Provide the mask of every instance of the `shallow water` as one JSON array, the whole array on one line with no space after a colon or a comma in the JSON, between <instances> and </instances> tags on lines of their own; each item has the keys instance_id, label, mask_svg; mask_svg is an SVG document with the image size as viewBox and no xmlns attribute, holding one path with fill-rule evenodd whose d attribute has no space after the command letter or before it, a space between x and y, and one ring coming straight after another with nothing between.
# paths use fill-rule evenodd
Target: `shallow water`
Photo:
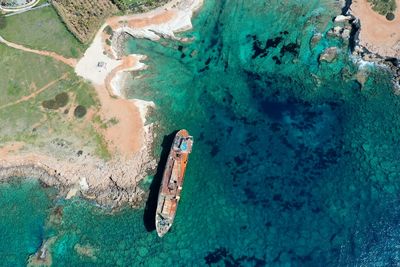
<instances>
[{"instance_id":1,"label":"shallow water","mask_svg":"<svg viewBox=\"0 0 400 267\"><path fill-rule=\"evenodd\" d=\"M83 265L88 266L205 266L395 266L399 260L399 164L399 98L392 94L387 73L368 65L369 79L362 90L353 77L358 67L348 58L347 45L337 39L324 36L316 46L309 45L315 31L325 33L332 25L332 17L341 11L330 1L266 1L222 0L208 1L194 21L194 30L183 35L195 37L195 41L185 44L169 41L157 43L145 40L129 40L128 51L148 55L148 69L129 81L129 97L155 101L157 107L149 121L157 122L156 152L159 157L164 136L180 128L187 128L195 138L195 144L187 172L183 194L174 226L170 233L160 240L143 221L144 210L134 211L127 209L114 215L80 199L65 201L47 197L38 185L6 186L2 189L5 209L1 209L0 216L25 225L24 220L33 221L25 232L15 235L9 242L10 250L1 249L0 254L21 266L28 254L35 252L42 238L57 237L51 252L55 266ZM343 50L337 60L330 64L317 62L319 53L328 46L337 46ZM36 193L43 199L40 206L14 198L13 193L29 200ZM0 229L8 232L16 226L2 219ZM33 210L29 218L20 217L21 210ZM152 176L142 185L149 189ZM55 213L62 215L61 220L54 220ZM86 247L86 254L79 250L79 246ZM24 190L24 186L38 190Z\"/></svg>"}]
</instances>

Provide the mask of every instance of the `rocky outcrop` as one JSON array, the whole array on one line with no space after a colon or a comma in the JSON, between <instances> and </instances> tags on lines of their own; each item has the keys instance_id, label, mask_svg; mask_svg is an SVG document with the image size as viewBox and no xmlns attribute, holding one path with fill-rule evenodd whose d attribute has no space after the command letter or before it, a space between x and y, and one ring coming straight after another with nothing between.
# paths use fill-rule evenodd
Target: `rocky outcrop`
<instances>
[{"instance_id":1,"label":"rocky outcrop","mask_svg":"<svg viewBox=\"0 0 400 267\"><path fill-rule=\"evenodd\" d=\"M324 61L330 63L334 61L337 58L339 50L337 47L329 47L324 50L323 53L320 54L319 58L319 62L323 62Z\"/></svg>"},{"instance_id":2,"label":"rocky outcrop","mask_svg":"<svg viewBox=\"0 0 400 267\"><path fill-rule=\"evenodd\" d=\"M109 160L103 160L89 154L81 154L73 156L62 156L63 152L61 148L58 156L45 156L41 154L30 152L5 155L0 159L0 181L5 181L17 177L33 179L37 179L45 186L50 186L58 189L60 196L68 198L79 196L96 201L100 205L112 208L118 207L124 204L128 204L134 207L141 205L145 196L144 191L140 188L139 184L142 179L147 176L149 171L155 169L156 163L151 150L153 135L149 124L146 129L145 144L142 149L129 158L117 158Z\"/></svg>"},{"instance_id":3,"label":"rocky outcrop","mask_svg":"<svg viewBox=\"0 0 400 267\"><path fill-rule=\"evenodd\" d=\"M360 44L359 37L360 31L362 26L362 22L352 14L350 7L352 3L353 2L350 0L343 1L342 13L333 19L335 26L327 34L330 36L340 38L348 42L350 51L354 57L365 61L374 63L385 67L393 73L393 83L395 91L400 94L400 63L399 59L384 56L371 52ZM366 82L365 74L361 70L356 77L358 82L362 85ZM333 58L333 51L325 51L320 57L320 60L323 60Z\"/></svg>"},{"instance_id":4,"label":"rocky outcrop","mask_svg":"<svg viewBox=\"0 0 400 267\"><path fill-rule=\"evenodd\" d=\"M394 90L399 93L400 93L400 64L399 59L389 57L385 57L370 51L366 48L360 45L357 38L353 36L354 38L355 46L354 44L354 49L352 51L352 55L365 61L371 62L385 67L386 68L393 74L393 79L392 79L394 87Z\"/></svg>"},{"instance_id":5,"label":"rocky outcrop","mask_svg":"<svg viewBox=\"0 0 400 267\"><path fill-rule=\"evenodd\" d=\"M352 18L352 16L338 15L338 16L334 18L334 22L346 22L351 20Z\"/></svg>"},{"instance_id":6,"label":"rocky outcrop","mask_svg":"<svg viewBox=\"0 0 400 267\"><path fill-rule=\"evenodd\" d=\"M320 42L322 38L322 34L320 33L315 33L311 39L309 44L310 46L310 48L311 50L315 48L316 45Z\"/></svg>"}]
</instances>

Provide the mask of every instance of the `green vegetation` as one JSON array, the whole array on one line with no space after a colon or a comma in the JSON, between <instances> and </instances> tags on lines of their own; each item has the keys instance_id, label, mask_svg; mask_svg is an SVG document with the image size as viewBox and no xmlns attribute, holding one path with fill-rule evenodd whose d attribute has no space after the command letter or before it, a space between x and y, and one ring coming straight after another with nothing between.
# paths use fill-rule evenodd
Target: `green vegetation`
<instances>
[{"instance_id":1,"label":"green vegetation","mask_svg":"<svg viewBox=\"0 0 400 267\"><path fill-rule=\"evenodd\" d=\"M160 6L169 1L167 0L113 0L113 1L118 7L119 8L124 11L126 10L130 10L134 12L141 12L154 7Z\"/></svg>"},{"instance_id":2,"label":"green vegetation","mask_svg":"<svg viewBox=\"0 0 400 267\"><path fill-rule=\"evenodd\" d=\"M93 135L95 140L98 145L96 148L96 149L95 153L104 159L110 159L111 157L111 155L107 147L107 145L105 141L97 132L93 132Z\"/></svg>"},{"instance_id":3,"label":"green vegetation","mask_svg":"<svg viewBox=\"0 0 400 267\"><path fill-rule=\"evenodd\" d=\"M94 129L93 125L82 120L72 119L59 107L65 107L65 110L79 106L84 106L85 111L89 108L96 110L98 104L94 89L75 74L71 68L50 58L25 52L0 45L0 92L0 123L4 126L0 128L0 143L15 141L20 141L35 147L44 147L52 140L56 138L61 138L69 141L78 148L84 146L103 158L110 158L104 139ZM42 104L50 100L53 109L44 109ZM66 78L60 80L61 76Z\"/></svg>"},{"instance_id":4,"label":"green vegetation","mask_svg":"<svg viewBox=\"0 0 400 267\"><path fill-rule=\"evenodd\" d=\"M13 49L1 44L0 47L0 70L0 89L1 93L0 102L0 106L13 102L24 96L28 95L41 88L50 82L59 78L66 72L72 72L70 68L64 64L58 63L51 59L51 58L23 52L19 50Z\"/></svg>"},{"instance_id":5,"label":"green vegetation","mask_svg":"<svg viewBox=\"0 0 400 267\"><path fill-rule=\"evenodd\" d=\"M392 13L393 15L394 16L393 12L396 10L396 0L368 0L372 5L372 9L380 14L385 16L389 13ZM394 18L393 16L393 20Z\"/></svg>"},{"instance_id":6,"label":"green vegetation","mask_svg":"<svg viewBox=\"0 0 400 267\"><path fill-rule=\"evenodd\" d=\"M75 108L74 112L74 116L77 118L81 118L85 116L87 112L87 110L84 106L80 105L79 105Z\"/></svg>"},{"instance_id":7,"label":"green vegetation","mask_svg":"<svg viewBox=\"0 0 400 267\"><path fill-rule=\"evenodd\" d=\"M88 43L94 36L105 19L110 16L115 14L119 11L116 5L115 6L111 0L99 0L95 1L91 0L71 0L67 1L63 0L53 0L52 3L54 7L68 28L75 36L79 40L83 43Z\"/></svg>"},{"instance_id":8,"label":"green vegetation","mask_svg":"<svg viewBox=\"0 0 400 267\"><path fill-rule=\"evenodd\" d=\"M6 27L7 23L7 22L6 18L4 14L0 13L0 29L4 29Z\"/></svg>"},{"instance_id":9,"label":"green vegetation","mask_svg":"<svg viewBox=\"0 0 400 267\"><path fill-rule=\"evenodd\" d=\"M55 110L66 106L68 102L69 98L68 94L65 92L63 92L56 95L54 99L46 100L42 102L42 106L47 109L53 109Z\"/></svg>"},{"instance_id":10,"label":"green vegetation","mask_svg":"<svg viewBox=\"0 0 400 267\"><path fill-rule=\"evenodd\" d=\"M394 13L388 12L390 13L386 14L386 19L390 21L391 21L395 19L395 17Z\"/></svg>"},{"instance_id":11,"label":"green vegetation","mask_svg":"<svg viewBox=\"0 0 400 267\"><path fill-rule=\"evenodd\" d=\"M108 25L104 28L103 32L104 32L109 35L112 36L113 35L113 31L111 27Z\"/></svg>"},{"instance_id":12,"label":"green vegetation","mask_svg":"<svg viewBox=\"0 0 400 267\"><path fill-rule=\"evenodd\" d=\"M21 44L28 47L41 50L53 51L66 57L78 58L85 52L86 47L76 40L72 34L68 30L62 22L55 11L51 6L31 11L21 14L5 18L6 26L2 28L1 25L1 16L0 19L0 35L9 41Z\"/></svg>"}]
</instances>

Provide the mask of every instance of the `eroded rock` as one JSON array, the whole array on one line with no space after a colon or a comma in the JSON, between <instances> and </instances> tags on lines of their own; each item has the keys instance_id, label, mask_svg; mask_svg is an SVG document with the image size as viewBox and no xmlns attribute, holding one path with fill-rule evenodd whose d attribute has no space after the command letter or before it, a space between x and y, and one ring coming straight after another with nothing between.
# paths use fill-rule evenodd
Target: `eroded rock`
<instances>
[{"instance_id":1,"label":"eroded rock","mask_svg":"<svg viewBox=\"0 0 400 267\"><path fill-rule=\"evenodd\" d=\"M324 61L330 63L334 61L337 58L339 50L337 47L329 47L324 50L323 53L320 54L319 59L320 62Z\"/></svg>"}]
</instances>

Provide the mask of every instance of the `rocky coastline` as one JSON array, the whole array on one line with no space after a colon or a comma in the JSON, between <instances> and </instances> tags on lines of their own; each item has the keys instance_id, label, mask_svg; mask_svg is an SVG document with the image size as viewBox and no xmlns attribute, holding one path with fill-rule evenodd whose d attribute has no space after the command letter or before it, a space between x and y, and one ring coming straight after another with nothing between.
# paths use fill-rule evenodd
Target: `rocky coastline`
<instances>
[{"instance_id":1,"label":"rocky coastline","mask_svg":"<svg viewBox=\"0 0 400 267\"><path fill-rule=\"evenodd\" d=\"M164 6L143 14L137 14L111 18L101 27L92 43L86 51L83 57L74 65L76 74L93 83L101 104L100 114L104 120L116 119L117 123L109 126L104 129L95 129L105 136L107 146L112 155L110 159L102 159L98 157L91 147L82 147L84 143L67 136L63 139L50 141L38 147L27 144L5 143L0 148L0 182L6 182L13 178L32 179L38 179L43 186L57 188L60 196L69 199L75 196L79 196L91 200L104 207L117 208L127 204L133 207L142 206L147 193L139 185L140 181L156 168L157 164L153 154L154 124L146 124L146 113L153 103L135 99L126 99L125 95L116 93L115 87L108 90L110 84L121 89L122 85L117 76L118 72L139 70L146 66L139 61L145 56L135 54L127 56L125 51L127 39L132 37L145 38L156 41L162 38L168 38L184 41L188 39L178 37L174 34L192 28L191 19L193 15L203 4L203 0L171 0ZM106 30L107 26L111 27L113 34L110 40ZM104 67L98 67L100 61Z\"/></svg>"},{"instance_id":2,"label":"rocky coastline","mask_svg":"<svg viewBox=\"0 0 400 267\"><path fill-rule=\"evenodd\" d=\"M102 160L90 154L77 154L65 153L69 156L53 157L45 156L36 152L13 153L0 159L0 182L7 182L14 178L27 179L37 179L45 187L53 187L57 189L60 197L68 199L76 196L80 196L88 200L92 200L101 206L111 208L118 208L126 204L134 208L141 206L146 196L146 192L139 186L140 181L151 171L156 168L157 163L153 155L152 147L153 133L153 125L146 125L146 143L140 151L134 154L132 158L128 159L120 159Z\"/></svg>"},{"instance_id":3,"label":"rocky coastline","mask_svg":"<svg viewBox=\"0 0 400 267\"><path fill-rule=\"evenodd\" d=\"M372 51L363 45L360 40L360 34L363 24L360 18L356 17L351 8L353 3L353 0L341 1L342 6L341 13L334 18L333 21L335 25L328 33L328 35L335 36L342 39L346 42L348 42L348 46L351 54L355 61L360 64L364 62L369 62L382 67L390 71L393 76L392 81L395 93L400 94L400 62L399 58L384 55ZM327 61L334 57L333 52L335 52L333 48L328 48L320 55L320 59Z\"/></svg>"}]
</instances>

